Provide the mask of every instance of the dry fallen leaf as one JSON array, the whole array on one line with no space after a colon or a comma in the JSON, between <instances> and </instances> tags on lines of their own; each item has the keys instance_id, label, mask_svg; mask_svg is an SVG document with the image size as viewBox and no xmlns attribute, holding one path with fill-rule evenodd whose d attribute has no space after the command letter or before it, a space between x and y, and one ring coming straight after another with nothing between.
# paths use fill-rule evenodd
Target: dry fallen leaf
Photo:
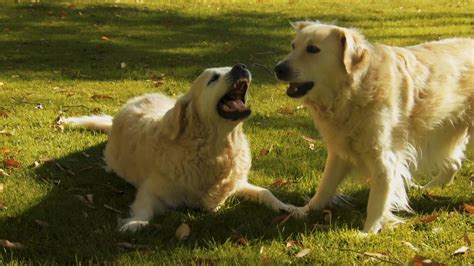
<instances>
[{"instance_id":1,"label":"dry fallen leaf","mask_svg":"<svg viewBox=\"0 0 474 266\"><path fill-rule=\"evenodd\" d=\"M244 237L243 236L239 238L238 237L237 241L240 245L247 246L248 244L248 240Z\"/></svg>"},{"instance_id":2,"label":"dry fallen leaf","mask_svg":"<svg viewBox=\"0 0 474 266\"><path fill-rule=\"evenodd\" d=\"M311 150L315 150L315 147L314 143L309 143L309 149Z\"/></svg>"},{"instance_id":3,"label":"dry fallen leaf","mask_svg":"<svg viewBox=\"0 0 474 266\"><path fill-rule=\"evenodd\" d=\"M49 223L45 221L37 219L35 219L35 223L41 226L42 227L48 227L49 225Z\"/></svg>"},{"instance_id":4,"label":"dry fallen leaf","mask_svg":"<svg viewBox=\"0 0 474 266\"><path fill-rule=\"evenodd\" d=\"M9 117L8 113L4 111L0 111L0 117L3 118L8 118Z\"/></svg>"},{"instance_id":5,"label":"dry fallen leaf","mask_svg":"<svg viewBox=\"0 0 474 266\"><path fill-rule=\"evenodd\" d=\"M455 251L454 252L452 255L454 256L463 255L469 251L469 247L465 246L463 246L461 247Z\"/></svg>"},{"instance_id":6,"label":"dry fallen leaf","mask_svg":"<svg viewBox=\"0 0 474 266\"><path fill-rule=\"evenodd\" d=\"M281 178L276 179L274 182L272 182L271 186L275 188L279 188L278 189L288 185L292 182L289 181Z\"/></svg>"},{"instance_id":7,"label":"dry fallen leaf","mask_svg":"<svg viewBox=\"0 0 474 266\"><path fill-rule=\"evenodd\" d=\"M324 209L326 210L323 210L324 218L325 223L330 225L331 223L332 225L332 211L328 209Z\"/></svg>"},{"instance_id":8,"label":"dry fallen leaf","mask_svg":"<svg viewBox=\"0 0 474 266\"><path fill-rule=\"evenodd\" d=\"M13 152L13 150L9 148L1 148L0 151L0 153L9 153Z\"/></svg>"},{"instance_id":9,"label":"dry fallen leaf","mask_svg":"<svg viewBox=\"0 0 474 266\"><path fill-rule=\"evenodd\" d=\"M279 113L284 114L290 115L294 114L294 110L290 107L286 106L285 107L281 107L279 111Z\"/></svg>"},{"instance_id":10,"label":"dry fallen leaf","mask_svg":"<svg viewBox=\"0 0 474 266\"><path fill-rule=\"evenodd\" d=\"M273 261L272 260L270 257L264 257L261 259L261 263L264 265L271 265Z\"/></svg>"},{"instance_id":11,"label":"dry fallen leaf","mask_svg":"<svg viewBox=\"0 0 474 266\"><path fill-rule=\"evenodd\" d=\"M0 247L14 249L23 249L24 247L24 245L18 242L10 242L9 240L1 239L0 240Z\"/></svg>"},{"instance_id":12,"label":"dry fallen leaf","mask_svg":"<svg viewBox=\"0 0 474 266\"><path fill-rule=\"evenodd\" d=\"M99 38L104 41L108 41L110 39L106 36L104 35Z\"/></svg>"},{"instance_id":13,"label":"dry fallen leaf","mask_svg":"<svg viewBox=\"0 0 474 266\"><path fill-rule=\"evenodd\" d=\"M276 224L281 225L287 222L291 216L291 214L282 214L284 215L280 215L272 219L271 224Z\"/></svg>"},{"instance_id":14,"label":"dry fallen leaf","mask_svg":"<svg viewBox=\"0 0 474 266\"><path fill-rule=\"evenodd\" d=\"M176 236L179 240L183 240L187 239L190 234L190 228L188 224L184 223L182 223L177 229L175 234Z\"/></svg>"},{"instance_id":15,"label":"dry fallen leaf","mask_svg":"<svg viewBox=\"0 0 474 266\"><path fill-rule=\"evenodd\" d=\"M467 211L467 212L472 214L473 212L474 214L474 205L469 204L465 203L463 205L465 211Z\"/></svg>"},{"instance_id":16,"label":"dry fallen leaf","mask_svg":"<svg viewBox=\"0 0 474 266\"><path fill-rule=\"evenodd\" d=\"M9 174L2 169L0 167L0 177L3 176L9 176Z\"/></svg>"},{"instance_id":17,"label":"dry fallen leaf","mask_svg":"<svg viewBox=\"0 0 474 266\"><path fill-rule=\"evenodd\" d=\"M306 248L304 249L303 249L294 256L297 258L301 258L307 255L311 252L311 249Z\"/></svg>"},{"instance_id":18,"label":"dry fallen leaf","mask_svg":"<svg viewBox=\"0 0 474 266\"><path fill-rule=\"evenodd\" d=\"M416 255L415 256L413 260L414 260L414 266L445 266L445 264L443 263L439 263L428 258L422 256Z\"/></svg>"},{"instance_id":19,"label":"dry fallen leaf","mask_svg":"<svg viewBox=\"0 0 474 266\"><path fill-rule=\"evenodd\" d=\"M108 100L113 99L112 97L107 95L102 95L96 94L92 96L91 99L96 100Z\"/></svg>"},{"instance_id":20,"label":"dry fallen leaf","mask_svg":"<svg viewBox=\"0 0 474 266\"><path fill-rule=\"evenodd\" d=\"M120 64L120 68L122 68L123 69L127 67L125 66L127 66L125 62L121 62Z\"/></svg>"},{"instance_id":21,"label":"dry fallen leaf","mask_svg":"<svg viewBox=\"0 0 474 266\"><path fill-rule=\"evenodd\" d=\"M13 159L7 159L3 161L4 167L9 168L19 168L20 166L20 162L17 161Z\"/></svg>"},{"instance_id":22,"label":"dry fallen leaf","mask_svg":"<svg viewBox=\"0 0 474 266\"><path fill-rule=\"evenodd\" d=\"M463 237L464 242L469 246L471 246L471 242L467 233L468 232L464 232Z\"/></svg>"},{"instance_id":23,"label":"dry fallen leaf","mask_svg":"<svg viewBox=\"0 0 474 266\"><path fill-rule=\"evenodd\" d=\"M92 199L92 194L88 194L86 195L91 195L85 197L81 195L74 195L74 197L78 199L86 206L90 208L96 208L93 205Z\"/></svg>"},{"instance_id":24,"label":"dry fallen leaf","mask_svg":"<svg viewBox=\"0 0 474 266\"><path fill-rule=\"evenodd\" d=\"M294 240L291 240L286 243L286 248L290 248L295 247L302 246L302 243L299 242Z\"/></svg>"},{"instance_id":25,"label":"dry fallen leaf","mask_svg":"<svg viewBox=\"0 0 474 266\"><path fill-rule=\"evenodd\" d=\"M427 217L422 218L417 221L419 223L429 223L435 221L438 217L439 215L438 214L434 214L434 215Z\"/></svg>"}]
</instances>

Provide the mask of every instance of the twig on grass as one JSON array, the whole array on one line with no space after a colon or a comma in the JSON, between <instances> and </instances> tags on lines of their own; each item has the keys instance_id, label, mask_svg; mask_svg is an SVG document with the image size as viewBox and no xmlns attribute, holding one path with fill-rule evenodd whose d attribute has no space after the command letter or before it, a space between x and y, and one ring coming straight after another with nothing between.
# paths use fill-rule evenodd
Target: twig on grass
<instances>
[{"instance_id":1,"label":"twig on grass","mask_svg":"<svg viewBox=\"0 0 474 266\"><path fill-rule=\"evenodd\" d=\"M345 251L352 252L365 256L373 258L381 261L384 262L396 265L403 265L403 263L398 262L400 261L395 262L388 260L383 259L379 257L375 256L362 252L350 249L345 249L335 248L340 251Z\"/></svg>"}]
</instances>

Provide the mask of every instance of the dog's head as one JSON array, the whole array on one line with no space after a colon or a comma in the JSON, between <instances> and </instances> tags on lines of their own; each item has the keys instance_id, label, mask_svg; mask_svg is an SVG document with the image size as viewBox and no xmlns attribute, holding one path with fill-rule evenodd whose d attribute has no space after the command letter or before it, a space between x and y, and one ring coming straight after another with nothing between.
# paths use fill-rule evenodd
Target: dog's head
<instances>
[{"instance_id":1,"label":"dog's head","mask_svg":"<svg viewBox=\"0 0 474 266\"><path fill-rule=\"evenodd\" d=\"M328 25L317 22L297 22L293 25L296 31L296 36L291 44L293 50L275 66L276 77L280 80L289 82L289 86L287 91L287 95L293 98L303 97L306 95L313 95L317 97L326 97L334 96L337 92L329 90L337 88L336 84L351 78L360 70L367 61L366 53L368 44L364 39L357 31L332 25Z\"/></svg>"},{"instance_id":2,"label":"dog's head","mask_svg":"<svg viewBox=\"0 0 474 266\"><path fill-rule=\"evenodd\" d=\"M232 128L250 116L251 111L247 104L247 93L251 80L251 74L244 64L237 64L232 67L210 68L203 71L193 83L190 91L179 99L169 115L173 120L173 124L177 128L170 128L171 138L176 138L186 122L186 110L191 105L191 112L198 117L200 121L206 124L228 128Z\"/></svg>"}]
</instances>

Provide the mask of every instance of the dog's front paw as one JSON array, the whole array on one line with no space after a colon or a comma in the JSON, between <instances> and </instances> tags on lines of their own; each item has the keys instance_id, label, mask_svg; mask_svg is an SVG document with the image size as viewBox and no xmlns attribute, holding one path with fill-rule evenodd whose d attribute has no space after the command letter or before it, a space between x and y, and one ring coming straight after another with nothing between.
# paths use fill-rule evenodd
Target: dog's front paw
<instances>
[{"instance_id":1,"label":"dog's front paw","mask_svg":"<svg viewBox=\"0 0 474 266\"><path fill-rule=\"evenodd\" d=\"M146 226L148 226L149 222L147 221L138 220L130 219L126 219L123 225L121 225L119 231L122 232L136 232L140 230L142 228Z\"/></svg>"},{"instance_id":2,"label":"dog's front paw","mask_svg":"<svg viewBox=\"0 0 474 266\"><path fill-rule=\"evenodd\" d=\"M299 219L305 218L308 214L309 210L309 208L307 205L303 207L297 207L292 205L288 205L288 207L286 211L290 213L292 217Z\"/></svg>"}]
</instances>

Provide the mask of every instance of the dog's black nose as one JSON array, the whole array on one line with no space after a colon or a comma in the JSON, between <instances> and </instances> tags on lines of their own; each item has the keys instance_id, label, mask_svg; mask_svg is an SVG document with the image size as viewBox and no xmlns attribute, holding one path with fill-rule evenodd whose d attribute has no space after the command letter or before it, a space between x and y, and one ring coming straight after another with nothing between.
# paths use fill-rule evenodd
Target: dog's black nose
<instances>
[{"instance_id":1,"label":"dog's black nose","mask_svg":"<svg viewBox=\"0 0 474 266\"><path fill-rule=\"evenodd\" d=\"M245 71L247 68L245 64L239 63L237 64L232 67L232 71L234 72L238 72Z\"/></svg>"},{"instance_id":2,"label":"dog's black nose","mask_svg":"<svg viewBox=\"0 0 474 266\"><path fill-rule=\"evenodd\" d=\"M288 64L288 61L284 61L278 64L277 64L274 70L278 79L284 81L290 81L291 77L291 70Z\"/></svg>"}]
</instances>

